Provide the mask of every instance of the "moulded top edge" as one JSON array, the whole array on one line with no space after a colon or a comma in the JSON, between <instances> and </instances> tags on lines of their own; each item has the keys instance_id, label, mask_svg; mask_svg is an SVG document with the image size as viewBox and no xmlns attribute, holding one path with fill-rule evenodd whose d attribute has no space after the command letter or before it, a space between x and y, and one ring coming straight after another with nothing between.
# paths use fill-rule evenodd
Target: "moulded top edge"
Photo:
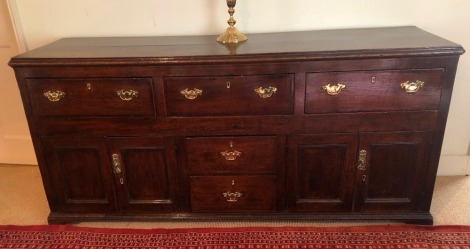
<instances>
[{"instance_id":1,"label":"moulded top edge","mask_svg":"<svg viewBox=\"0 0 470 249\"><path fill-rule=\"evenodd\" d=\"M44 65L57 63L78 64L88 63L125 64L165 64L199 62L205 63L227 61L239 62L250 61L279 61L309 59L371 57L429 55L461 55L465 50L459 45L415 27L394 27L392 28L373 28L290 32L248 35L248 41L237 44L223 44L216 42L216 36L133 37L65 38L17 56L13 57L10 63L11 66L30 64Z\"/></svg>"}]
</instances>

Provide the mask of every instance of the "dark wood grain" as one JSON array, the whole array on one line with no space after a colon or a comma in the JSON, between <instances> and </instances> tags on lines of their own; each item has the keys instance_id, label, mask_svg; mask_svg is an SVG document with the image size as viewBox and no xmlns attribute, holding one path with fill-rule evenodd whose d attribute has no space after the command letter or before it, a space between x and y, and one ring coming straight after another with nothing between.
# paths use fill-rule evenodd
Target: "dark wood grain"
<instances>
[{"instance_id":1,"label":"dark wood grain","mask_svg":"<svg viewBox=\"0 0 470 249\"><path fill-rule=\"evenodd\" d=\"M405 54L410 56L425 55L450 55L458 53L463 53L463 49L458 45L414 27L404 27L326 30L297 32L258 34L251 34L248 41L236 47L235 52L231 48L215 42L216 36L151 37L89 38L68 38L62 39L48 46L34 50L12 59L11 65L27 65L32 62L28 59L42 58L40 63L45 65L84 64L173 64L187 63L196 64L204 62L208 63L247 62L256 60L275 61L307 60L325 58L348 58L392 56Z\"/></svg>"},{"instance_id":2,"label":"dark wood grain","mask_svg":"<svg viewBox=\"0 0 470 249\"><path fill-rule=\"evenodd\" d=\"M445 69L442 69L386 71L363 71L341 72L311 73L307 75L307 83L305 113L312 113L346 112L369 111L384 111L403 110L407 111L416 110L436 110L439 105L442 83L441 79ZM419 81L423 82L424 86L415 93L407 93L400 85L407 82L415 83ZM342 84L346 87L337 95L333 96L328 94L322 87L328 84L333 85Z\"/></svg>"},{"instance_id":3,"label":"dark wood grain","mask_svg":"<svg viewBox=\"0 0 470 249\"><path fill-rule=\"evenodd\" d=\"M142 213L165 212L173 212L178 210L178 187L176 173L176 157L173 142L169 139L158 137L125 137L121 138L110 138L108 142L110 154L118 156L118 161L121 165L121 173L114 173L115 185L118 190L120 207L124 213Z\"/></svg>"},{"instance_id":4,"label":"dark wood grain","mask_svg":"<svg viewBox=\"0 0 470 249\"><path fill-rule=\"evenodd\" d=\"M261 115L292 114L293 110L293 75L247 75L245 76L205 77L173 77L165 79L165 88L167 108L169 116L210 116L221 115L225 116L230 115ZM195 99L189 100L180 92L185 89L193 90L198 89L203 92ZM263 98L254 90L260 88L266 88L273 87L278 90L269 97ZM218 103L216 106L212 103Z\"/></svg>"},{"instance_id":5,"label":"dark wood grain","mask_svg":"<svg viewBox=\"0 0 470 249\"><path fill-rule=\"evenodd\" d=\"M49 175L55 195L57 199L52 203L57 203L57 206L51 206L51 211L55 211L76 213L99 212L113 212L116 207L115 193L112 181L111 169L106 153L106 146L103 139L83 138L57 137L58 138L47 138L43 139L44 156L47 161Z\"/></svg>"},{"instance_id":6,"label":"dark wood grain","mask_svg":"<svg viewBox=\"0 0 470 249\"><path fill-rule=\"evenodd\" d=\"M155 219L310 219L369 220L382 219L431 224L430 205L459 56L465 51L461 46L414 27L328 30L262 34L250 34L247 42L229 48L214 41L216 36L67 38L11 58L10 65L14 68L51 212L49 222L56 223L98 219L109 220L134 218ZM422 81L425 85L415 94L406 93L400 83ZM325 85L338 83L347 85L338 95L330 95L320 88ZM65 91L65 99L50 102L43 93L49 91ZM139 94L131 100L122 100L115 92L121 90L136 90ZM271 97L261 98L253 89L271 87L278 89ZM180 93L185 89L202 89L202 94L191 101ZM363 170L358 164L360 150L367 150L367 167ZM241 153L235 160L228 160L219 153L236 151ZM114 173L113 154L118 156L122 172ZM241 194L234 199L224 196L225 192Z\"/></svg>"},{"instance_id":7,"label":"dark wood grain","mask_svg":"<svg viewBox=\"0 0 470 249\"><path fill-rule=\"evenodd\" d=\"M314 135L292 136L288 140L289 155L287 167L289 178L289 189L292 191L289 196L289 210L296 212L347 212L352 210L352 201L355 170L357 143L358 139L357 134L326 134L324 135Z\"/></svg>"},{"instance_id":8,"label":"dark wood grain","mask_svg":"<svg viewBox=\"0 0 470 249\"><path fill-rule=\"evenodd\" d=\"M236 137L210 137L188 138L186 141L186 153L188 168L189 171L196 174L233 173L276 173L276 156L278 152L276 144L276 137L273 136L269 137L257 136L259 137L238 136ZM239 152L239 155L235 155L232 159L229 154L226 156L222 155L223 152L230 153Z\"/></svg>"},{"instance_id":9,"label":"dark wood grain","mask_svg":"<svg viewBox=\"0 0 470 249\"><path fill-rule=\"evenodd\" d=\"M58 78L50 78L48 79L28 79L28 85L33 111L36 116L85 116L89 117L96 116L155 116L155 110L153 98L153 89L151 79L139 78ZM137 96L128 101L121 99L117 93L119 90L128 91L132 90L137 92ZM60 91L65 94L64 98L55 102L48 99L44 94L49 91L53 92Z\"/></svg>"},{"instance_id":10,"label":"dark wood grain","mask_svg":"<svg viewBox=\"0 0 470 249\"><path fill-rule=\"evenodd\" d=\"M366 212L390 212L421 211L419 207L422 196L423 183L429 166L428 160L430 155L432 132L403 133L397 132L395 133L365 133L361 135L360 149L366 150L368 153L366 170L359 173L357 177L367 176L360 181L356 208L361 211Z\"/></svg>"},{"instance_id":11,"label":"dark wood grain","mask_svg":"<svg viewBox=\"0 0 470 249\"><path fill-rule=\"evenodd\" d=\"M276 211L276 180L274 176L192 176L190 180L191 184L191 210L194 212L220 212L224 213L243 212L272 212ZM231 198L223 195L225 194L237 194L241 195ZM271 191L266 191L268 189Z\"/></svg>"}]
</instances>

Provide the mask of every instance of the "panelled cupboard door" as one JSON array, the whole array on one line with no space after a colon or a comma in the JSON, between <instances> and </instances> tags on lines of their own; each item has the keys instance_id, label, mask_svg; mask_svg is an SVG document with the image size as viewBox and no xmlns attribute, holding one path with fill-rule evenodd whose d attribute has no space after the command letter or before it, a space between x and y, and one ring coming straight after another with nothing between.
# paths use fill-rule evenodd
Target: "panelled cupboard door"
<instances>
[{"instance_id":1,"label":"panelled cupboard door","mask_svg":"<svg viewBox=\"0 0 470 249\"><path fill-rule=\"evenodd\" d=\"M116 207L114 188L112 177L112 173L107 153L105 139L93 138L43 137L42 143L46 161L47 161L46 170L49 175L56 200L52 200L51 207L51 212L88 213L102 213L114 211Z\"/></svg>"},{"instance_id":2,"label":"panelled cupboard door","mask_svg":"<svg viewBox=\"0 0 470 249\"><path fill-rule=\"evenodd\" d=\"M361 136L359 150L359 161L357 177L357 181L358 193L355 207L356 211L365 212L383 212L393 213L407 211L414 211L419 212L420 193L421 193L427 173L427 167L431 148L432 132L391 132L389 133L362 133Z\"/></svg>"},{"instance_id":3,"label":"panelled cupboard door","mask_svg":"<svg viewBox=\"0 0 470 249\"><path fill-rule=\"evenodd\" d=\"M112 168L120 206L121 212L138 213L170 212L175 211L177 203L177 186L175 173L176 163L174 142L170 138L154 137L124 137L120 138L108 138L110 159L112 162Z\"/></svg>"},{"instance_id":4,"label":"panelled cupboard door","mask_svg":"<svg viewBox=\"0 0 470 249\"><path fill-rule=\"evenodd\" d=\"M347 212L352 210L353 192L353 187L355 175L355 170L356 150L358 138L358 134L324 134L320 135L301 135L288 137L288 206L289 210L296 212Z\"/></svg>"}]
</instances>

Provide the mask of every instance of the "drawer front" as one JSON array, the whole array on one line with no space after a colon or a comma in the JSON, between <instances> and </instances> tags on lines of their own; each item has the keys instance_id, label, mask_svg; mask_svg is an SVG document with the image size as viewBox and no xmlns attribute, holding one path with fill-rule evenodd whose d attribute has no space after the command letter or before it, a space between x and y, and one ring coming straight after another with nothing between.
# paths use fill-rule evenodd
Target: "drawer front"
<instances>
[{"instance_id":1,"label":"drawer front","mask_svg":"<svg viewBox=\"0 0 470 249\"><path fill-rule=\"evenodd\" d=\"M153 98L152 83L151 79L147 78L66 78L62 79L31 79L27 80L30 98L33 111L36 116L155 116L155 110Z\"/></svg>"},{"instance_id":2,"label":"drawer front","mask_svg":"<svg viewBox=\"0 0 470 249\"><path fill-rule=\"evenodd\" d=\"M191 207L193 212L272 212L276 211L276 178L273 176L193 176L190 181L191 195Z\"/></svg>"},{"instance_id":3,"label":"drawer front","mask_svg":"<svg viewBox=\"0 0 470 249\"><path fill-rule=\"evenodd\" d=\"M282 74L280 75L233 76L195 77L170 77L165 79L165 91L168 115L173 116L241 115L275 115L292 114L293 110L293 75Z\"/></svg>"},{"instance_id":4,"label":"drawer front","mask_svg":"<svg viewBox=\"0 0 470 249\"><path fill-rule=\"evenodd\" d=\"M276 151L276 137L270 136L268 137L223 137L201 138L190 138L186 139L186 146L187 164L190 171L194 173L220 173L224 172L245 173L275 173Z\"/></svg>"},{"instance_id":5,"label":"drawer front","mask_svg":"<svg viewBox=\"0 0 470 249\"><path fill-rule=\"evenodd\" d=\"M424 110L437 110L439 105L442 85L442 81L443 69L431 69L427 70L406 70L372 71L339 72L317 73L311 73L307 74L306 98L305 113L351 112L372 111L392 111L399 110L403 111Z\"/></svg>"}]
</instances>

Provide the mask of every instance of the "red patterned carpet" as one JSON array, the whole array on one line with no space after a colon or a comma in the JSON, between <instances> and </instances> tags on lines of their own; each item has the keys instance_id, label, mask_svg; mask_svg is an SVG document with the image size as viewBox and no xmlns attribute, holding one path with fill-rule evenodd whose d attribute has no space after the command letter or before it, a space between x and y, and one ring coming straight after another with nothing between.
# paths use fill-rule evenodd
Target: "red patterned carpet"
<instances>
[{"instance_id":1,"label":"red patterned carpet","mask_svg":"<svg viewBox=\"0 0 470 249\"><path fill-rule=\"evenodd\" d=\"M287 227L277 228L240 228L186 229L153 229L149 230L129 229L110 229L86 228L52 225L54 226L0 226L0 248L39 248L43 249L56 248L66 249L71 248L75 249L84 248L92 249L109 248L188 248L201 249L260 248L277 248L281 249L300 248L365 249L442 248L448 249L461 248L470 249L470 226L420 226L404 225L320 228Z\"/></svg>"}]
</instances>

